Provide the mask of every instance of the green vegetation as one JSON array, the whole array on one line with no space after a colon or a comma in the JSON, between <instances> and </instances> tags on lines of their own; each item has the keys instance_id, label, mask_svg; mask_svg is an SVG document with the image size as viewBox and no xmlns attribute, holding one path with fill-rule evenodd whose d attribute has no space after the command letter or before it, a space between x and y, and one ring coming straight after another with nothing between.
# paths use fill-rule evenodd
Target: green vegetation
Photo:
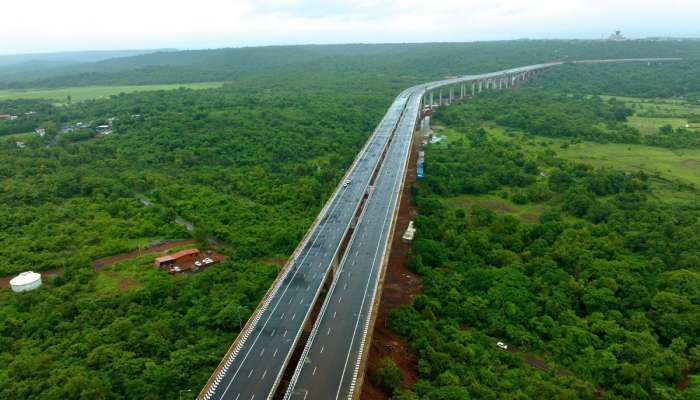
<instances>
[{"instance_id":1,"label":"green vegetation","mask_svg":"<svg viewBox=\"0 0 700 400\"><path fill-rule=\"evenodd\" d=\"M697 62L697 55L690 52L677 55L685 59L681 62L641 64L634 65L625 63L613 64L577 65L570 64L547 73L537 80L537 86L548 89L571 93L589 94L651 98L658 97L670 99L688 99L695 105L700 97L700 89L699 80L700 66ZM664 43L657 43L656 46L663 47Z\"/></svg>"},{"instance_id":2,"label":"green vegetation","mask_svg":"<svg viewBox=\"0 0 700 400\"><path fill-rule=\"evenodd\" d=\"M55 279L54 287L41 289L19 296L7 290L0 290L0 399L107 399L118 398L141 399L178 399L178 389L197 389L202 386L243 322L252 311L276 274L275 266L246 262L233 264L228 261L190 277L173 277L152 266L152 256L146 256L96 272L89 269L68 269L66 275Z\"/></svg>"},{"instance_id":3,"label":"green vegetation","mask_svg":"<svg viewBox=\"0 0 700 400\"><path fill-rule=\"evenodd\" d=\"M539 221L540 216L549 209L548 203L536 203L518 204L511 200L507 191L503 191L499 194L489 194L475 195L465 194L452 197L448 197L444 200L448 206L452 208L461 208L467 213L471 213L473 210L483 208L495 211L501 214L510 215L526 223L534 223Z\"/></svg>"},{"instance_id":4,"label":"green vegetation","mask_svg":"<svg viewBox=\"0 0 700 400\"><path fill-rule=\"evenodd\" d=\"M578 65L556 73L568 78L574 78L575 82L565 82L555 77L549 81L552 85L595 84L603 89L608 85L617 85L608 93L647 97L656 96L670 97L687 93L687 87L697 86L698 77L696 60L700 59L700 49L696 41L667 42L637 41L613 43L603 41L530 40L490 42L410 44L270 46L266 47L166 52L111 59L106 61L14 74L3 75L0 69L0 88L43 88L106 85L131 85L194 82L230 81L265 74L269 76L312 73L318 76L350 74L368 76L382 76L385 80L408 81L416 83L456 74L494 71L505 68L555 60L632 57L682 57L687 61L674 65L653 65L648 68L620 66ZM620 72L632 72L628 80ZM618 86L631 87L626 91L620 91ZM640 94L639 86L647 89ZM621 77L625 80L622 84L617 84ZM586 80L579 79L585 73ZM587 93L598 93L590 89Z\"/></svg>"},{"instance_id":5,"label":"green vegetation","mask_svg":"<svg viewBox=\"0 0 700 400\"><path fill-rule=\"evenodd\" d=\"M21 150L10 140L0 140L0 251L2 276L28 269L40 271L63 267L66 272L36 291L19 295L2 288L0 296L0 399L38 398L43 399L179 399L180 390L193 389L181 398L194 398L275 277L279 268L259 260L286 259L299 241L397 92L394 85L374 76L348 81L344 77L302 75L290 80L291 74L240 80L220 88L196 90L186 89L130 93L57 107L49 100L11 100L1 104L47 129L44 138L32 133ZM172 277L152 267L153 256L142 257L133 263L95 272L90 264L96 258L133 250L155 240L191 237L216 237L230 260L194 276ZM114 117L112 134L98 139L90 128L63 134L61 126L81 121L99 125ZM11 135L28 132L20 126L3 125L0 131ZM192 234L176 222L180 217L195 224Z\"/></svg>"},{"instance_id":6,"label":"green vegetation","mask_svg":"<svg viewBox=\"0 0 700 400\"><path fill-rule=\"evenodd\" d=\"M28 147L20 150L11 142L0 149L0 199L4 205L0 213L3 229L0 235L3 263L0 273L7 274L30 268L40 270L87 263L92 259L129 250L156 239L188 237L189 233L175 223L177 215L193 223L198 228L231 246L237 259L286 257L296 245L378 119L389 98L364 93L286 92L279 90L271 95L262 88L258 94L230 89L199 91L181 89L173 91L147 92L118 96L110 100L81 103L60 112L73 120L101 116L115 116L114 132L106 138L74 142L65 138L63 134L50 134L27 142ZM144 197L150 200L150 206L141 202Z\"/></svg>"},{"instance_id":7,"label":"green vegetation","mask_svg":"<svg viewBox=\"0 0 700 400\"><path fill-rule=\"evenodd\" d=\"M408 85L457 73L475 73L561 58L602 58L658 55L700 58L697 43L520 41L459 44L300 46L162 53L35 71L20 79L0 78L2 89L23 89L29 98L0 98L0 113L20 116L16 121L0 121L0 274L65 267L65 273L38 290L20 295L0 290L0 399L178 399L181 390L199 390L276 275L276 267L259 260L287 258L396 94ZM663 397L686 366L693 373L697 355L696 299L683 291L675 270L686 269L691 283L696 263L697 209L685 204L656 204L656 176L642 171L623 172L571 166L549 152L534 158L526 148L541 140L576 146L585 140L682 152L698 143L685 131L641 135L625 118L644 115L626 101L559 94L560 86L548 90L488 96L452 115L450 107L438 117L455 129L448 142L428 151L427 180L418 189L420 236L413 251L414 268L426 276L426 294L394 318L395 329L410 337L419 357L421 379L410 393L397 389L400 375L387 360L378 381L398 399L448 399L522 397L592 397L599 387L626 398ZM153 240L216 237L229 260L194 276L172 277L152 267L150 255L97 272L89 265L96 258L133 250ZM558 376L523 367L520 357L494 349L495 336L528 350L543 350L549 361L567 368L574 375ZM485 122L544 136L523 144L513 139L494 142L480 128ZM177 89L123 93L137 85L184 85L180 82L230 82ZM623 67L657 80L676 67L638 65ZM687 86L670 85L674 96L693 96L698 74L685 77ZM511 206L515 218L498 216L478 208ZM113 120L113 133L97 138L93 127ZM192 233L176 222L182 218L195 224ZM692 119L679 109L671 118ZM638 89L612 93L640 96ZM92 125L71 132L79 121ZM45 137L30 133L44 127ZM14 145L20 137L28 147Z\"/></svg>"},{"instance_id":8,"label":"green vegetation","mask_svg":"<svg viewBox=\"0 0 700 400\"><path fill-rule=\"evenodd\" d=\"M423 276L425 293L393 314L390 327L408 338L418 356L419 379L410 391L395 396L400 399L494 399L507 398L628 399L691 399L698 389L696 374L700 375L700 325L696 324L700 311L700 252L695 244L700 238L700 201L691 185L658 186L657 179L673 174L689 183L698 179L697 171L667 160L698 159L697 149L678 149L680 156L662 147L600 143L607 139L627 141L624 118L618 118L615 110L624 110L617 102L524 91L481 97L468 104L439 110L434 119L448 127L438 132L448 140L427 148L424 180L417 184L415 201L421 214L415 219L418 235L410 253L410 267ZM527 364L521 354L542 354L552 372L545 373ZM500 339L511 345L510 352L502 351L494 345ZM674 387L691 375L687 392ZM528 102L510 102L513 97L536 101L539 108ZM493 115L494 102L501 101L501 115ZM537 221L522 215L537 209ZM567 114L566 108L576 106L580 112ZM656 164L642 162L650 157ZM510 128L494 126L494 121Z\"/></svg>"},{"instance_id":9,"label":"green vegetation","mask_svg":"<svg viewBox=\"0 0 700 400\"><path fill-rule=\"evenodd\" d=\"M162 84L150 85L112 86L93 86L71 87L51 89L10 89L0 90L0 102L7 100L24 99L48 99L62 104L68 102L68 97L73 102L96 99L106 98L113 95L143 91L175 90L181 87L191 89L205 89L214 88L222 86L223 82L208 82L204 83Z\"/></svg>"},{"instance_id":10,"label":"green vegetation","mask_svg":"<svg viewBox=\"0 0 700 400\"><path fill-rule=\"evenodd\" d=\"M400 388L403 382L403 376L401 371L392 358L385 357L373 372L371 377L373 383L390 395Z\"/></svg>"}]
</instances>

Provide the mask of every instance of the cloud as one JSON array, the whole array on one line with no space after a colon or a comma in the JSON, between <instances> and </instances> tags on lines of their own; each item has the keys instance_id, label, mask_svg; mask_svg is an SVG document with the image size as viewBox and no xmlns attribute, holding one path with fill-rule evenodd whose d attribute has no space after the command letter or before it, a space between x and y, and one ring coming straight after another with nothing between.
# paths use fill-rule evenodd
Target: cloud
<instances>
[{"instance_id":1,"label":"cloud","mask_svg":"<svg viewBox=\"0 0 700 400\"><path fill-rule=\"evenodd\" d=\"M322 1L300 0L125 0L107 2L95 0L24 0L5 3L0 18L0 53L80 49L172 47L192 48L252 45L310 43L433 41L462 41L532 37L579 37L598 38L617 28L631 36L668 35L698 35L697 21L700 16L700 3L696 0L514 0L436 0L332 0Z\"/></svg>"}]
</instances>

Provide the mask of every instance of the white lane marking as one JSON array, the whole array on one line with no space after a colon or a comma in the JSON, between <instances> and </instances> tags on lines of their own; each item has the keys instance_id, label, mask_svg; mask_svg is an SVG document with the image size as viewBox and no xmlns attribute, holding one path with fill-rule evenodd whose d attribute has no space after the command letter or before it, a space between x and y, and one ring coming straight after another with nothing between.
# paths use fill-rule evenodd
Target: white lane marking
<instances>
[{"instance_id":1,"label":"white lane marking","mask_svg":"<svg viewBox=\"0 0 700 400\"><path fill-rule=\"evenodd\" d=\"M273 354L273 358L276 357L276 356L278 352L278 348L276 348Z\"/></svg>"},{"instance_id":2,"label":"white lane marking","mask_svg":"<svg viewBox=\"0 0 700 400\"><path fill-rule=\"evenodd\" d=\"M261 380L264 379L267 373L267 368L262 375Z\"/></svg>"},{"instance_id":3,"label":"white lane marking","mask_svg":"<svg viewBox=\"0 0 700 400\"><path fill-rule=\"evenodd\" d=\"M312 373L312 377L313 375L314 377L317 370L317 367L314 367L314 369Z\"/></svg>"},{"instance_id":4,"label":"white lane marking","mask_svg":"<svg viewBox=\"0 0 700 400\"><path fill-rule=\"evenodd\" d=\"M345 374L357 331L367 295L370 283L370 280L368 280L365 288L360 307L360 312L357 317L350 344L343 370L341 376L341 380L339 384L335 399L339 398L341 389L343 385L343 381L345 380ZM385 232L387 220L389 215L389 211L392 211L396 204L394 204L394 207L387 207L383 223L380 232ZM379 245L375 251L370 272L371 277L374 273L378 253L379 251ZM382 255L386 249L387 243L387 239L384 239L382 247ZM397 183L398 174L394 180L394 188ZM357 369L357 364L353 378L356 379ZM375 295L376 293L376 286L378 283L378 278L375 282ZM396 203L397 199L392 199L392 203ZM360 349L360 356L362 353L362 349ZM387 238L388 240L388 231L387 233ZM364 337L363 342L364 344Z\"/></svg>"},{"instance_id":5,"label":"white lane marking","mask_svg":"<svg viewBox=\"0 0 700 400\"><path fill-rule=\"evenodd\" d=\"M251 377L254 371L255 370L251 369L249 374L248 377L249 379Z\"/></svg>"},{"instance_id":6,"label":"white lane marking","mask_svg":"<svg viewBox=\"0 0 700 400\"><path fill-rule=\"evenodd\" d=\"M262 348L259 356L262 357L264 353L265 349L266 348Z\"/></svg>"},{"instance_id":7,"label":"white lane marking","mask_svg":"<svg viewBox=\"0 0 700 400\"><path fill-rule=\"evenodd\" d=\"M292 378L292 382L289 387L292 388L296 385L299 376L303 368L303 364L299 364ZM314 342L314 338L316 331L312 331L312 336L309 340L302 357L306 357L310 348L311 344ZM338 279L336 278L332 284L328 297L332 297L332 293L334 292ZM317 322L318 325L325 314L325 310L328 304L324 302L324 305L321 312L321 317ZM339 269L338 277L343 273L345 264L345 260L343 260ZM289 388L285 396L285 400L288 400L291 392L290 393ZM351 277L351 272L349 272L347 277ZM330 327L327 333L330 334ZM308 391L306 391L305 398L307 394L308 396ZM354 235L351 241L354 241Z\"/></svg>"}]
</instances>

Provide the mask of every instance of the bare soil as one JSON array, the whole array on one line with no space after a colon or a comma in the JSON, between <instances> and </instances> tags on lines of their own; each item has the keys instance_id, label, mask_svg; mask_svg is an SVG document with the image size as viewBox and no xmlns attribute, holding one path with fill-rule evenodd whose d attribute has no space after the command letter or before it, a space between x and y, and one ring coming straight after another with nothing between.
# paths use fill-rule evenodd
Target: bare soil
<instances>
[{"instance_id":1,"label":"bare soil","mask_svg":"<svg viewBox=\"0 0 700 400\"><path fill-rule=\"evenodd\" d=\"M142 256L146 254L163 252L172 248L196 243L195 239L187 239L189 240L172 241L168 241L160 243L127 253L124 253L108 257L101 258L93 262L93 266L98 269L108 265Z\"/></svg>"},{"instance_id":2,"label":"bare soil","mask_svg":"<svg viewBox=\"0 0 700 400\"><path fill-rule=\"evenodd\" d=\"M383 357L391 357L403 372L404 378L404 387L408 388L416 381L417 377L416 359L407 342L389 329L387 324L391 311L402 305L411 303L415 296L422 292L422 286L419 276L408 269L407 260L407 255L410 245L402 241L402 236L416 212L415 208L412 203L411 189L416 179L416 166L418 155L418 145L420 141L420 135L416 133L414 140L402 197L388 265L386 273L377 317L372 338L367 366L367 377L364 381L360 398L364 400L385 400L389 397L380 389L372 384L371 377L372 373Z\"/></svg>"}]
</instances>

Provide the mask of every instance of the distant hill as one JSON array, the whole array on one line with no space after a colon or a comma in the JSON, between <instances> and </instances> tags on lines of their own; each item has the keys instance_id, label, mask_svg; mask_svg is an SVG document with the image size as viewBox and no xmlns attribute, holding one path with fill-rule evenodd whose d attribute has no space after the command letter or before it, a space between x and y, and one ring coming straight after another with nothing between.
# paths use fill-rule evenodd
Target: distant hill
<instances>
[{"instance_id":1,"label":"distant hill","mask_svg":"<svg viewBox=\"0 0 700 400\"><path fill-rule=\"evenodd\" d=\"M175 49L152 49L148 50L130 50L96 51L59 52L47 53L33 53L0 55L0 82L23 82L45 78L51 76L63 75L73 72L78 65L97 62L110 59L129 57L158 52L164 52L175 51Z\"/></svg>"},{"instance_id":2,"label":"distant hill","mask_svg":"<svg viewBox=\"0 0 700 400\"><path fill-rule=\"evenodd\" d=\"M117 58L141 55L157 52L172 51L176 49L153 49L149 50L125 50L103 51L86 51L64 52L15 54L0 55L0 66L13 65L34 62L38 62L42 64L72 64L96 62L112 58Z\"/></svg>"},{"instance_id":3,"label":"distant hill","mask_svg":"<svg viewBox=\"0 0 700 400\"><path fill-rule=\"evenodd\" d=\"M647 40L637 40L617 43L597 40L519 40L513 41L454 43L310 45L255 47L181 51L160 51L120 57L107 57L110 52L99 52L91 57L106 57L98 61L46 67L41 63L59 62L65 58L39 60L28 64L0 67L0 88L56 87L98 85L154 84L234 80L246 74L263 72L273 76L278 72L291 73L295 70L306 72L371 73L414 77L417 81L436 78L455 73L473 73L543 61L591 58L638 57L681 57L700 60L700 48L697 41L684 41L662 42Z\"/></svg>"}]
</instances>

